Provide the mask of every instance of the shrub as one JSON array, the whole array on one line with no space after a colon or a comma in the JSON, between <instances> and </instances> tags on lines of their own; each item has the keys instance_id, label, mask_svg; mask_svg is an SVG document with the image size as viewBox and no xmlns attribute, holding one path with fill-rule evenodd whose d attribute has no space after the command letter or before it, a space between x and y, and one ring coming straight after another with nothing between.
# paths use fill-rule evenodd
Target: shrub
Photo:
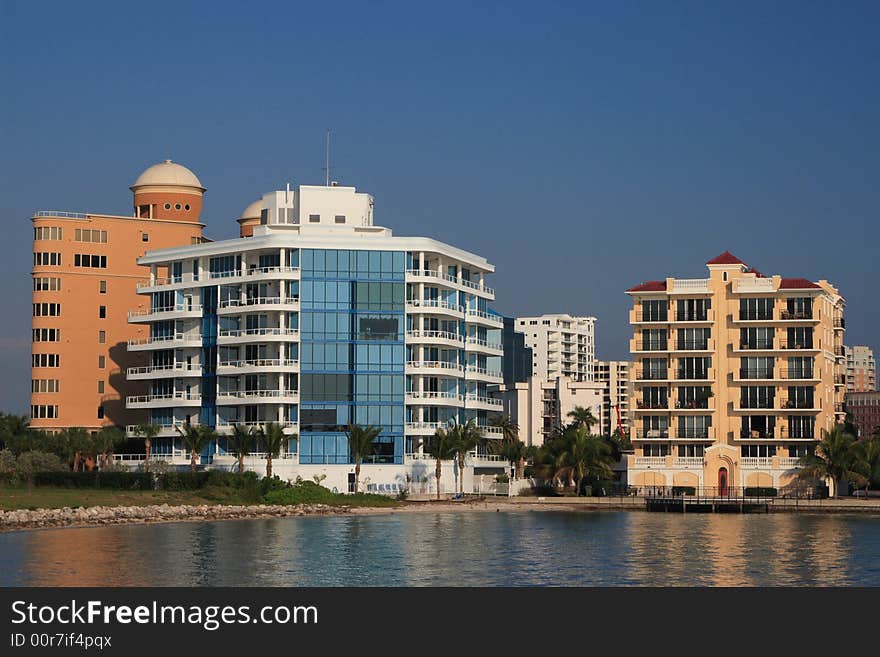
<instances>
[{"instance_id":1,"label":"shrub","mask_svg":"<svg viewBox=\"0 0 880 657\"><path fill-rule=\"evenodd\" d=\"M174 491L195 490L204 487L209 477L212 473L209 471L199 471L195 472L187 471L172 471L160 475L157 480L159 489Z\"/></svg>"},{"instance_id":2,"label":"shrub","mask_svg":"<svg viewBox=\"0 0 880 657\"><path fill-rule=\"evenodd\" d=\"M16 471L16 457L12 451L9 448L0 450L0 474L14 474Z\"/></svg>"},{"instance_id":3,"label":"shrub","mask_svg":"<svg viewBox=\"0 0 880 657\"><path fill-rule=\"evenodd\" d=\"M693 496L696 494L696 487L692 486L672 486L672 496L680 496L684 495Z\"/></svg>"},{"instance_id":4,"label":"shrub","mask_svg":"<svg viewBox=\"0 0 880 657\"><path fill-rule=\"evenodd\" d=\"M104 472L98 471L72 472L68 470L52 472L53 471L36 472L30 477L35 486L49 486L69 488L95 488L129 490L146 490L152 488L152 475L148 473L130 472Z\"/></svg>"},{"instance_id":5,"label":"shrub","mask_svg":"<svg viewBox=\"0 0 880 657\"><path fill-rule=\"evenodd\" d=\"M403 501L407 499L408 497L408 493L407 489L403 488L398 493L396 497L397 500Z\"/></svg>"},{"instance_id":6,"label":"shrub","mask_svg":"<svg viewBox=\"0 0 880 657\"><path fill-rule=\"evenodd\" d=\"M299 504L326 504L336 502L339 495L311 481L302 480L289 487L269 491L265 495L266 502L270 504L292 505Z\"/></svg>"},{"instance_id":7,"label":"shrub","mask_svg":"<svg viewBox=\"0 0 880 657\"><path fill-rule=\"evenodd\" d=\"M269 493L286 489L290 487L289 483L280 479L276 474L271 478L264 477L259 481L263 496ZM306 482L319 488L324 488L313 482ZM298 477L298 485L306 483Z\"/></svg>"},{"instance_id":8,"label":"shrub","mask_svg":"<svg viewBox=\"0 0 880 657\"><path fill-rule=\"evenodd\" d=\"M498 483L509 483L509 476L506 474L499 474L495 476L495 482Z\"/></svg>"}]
</instances>

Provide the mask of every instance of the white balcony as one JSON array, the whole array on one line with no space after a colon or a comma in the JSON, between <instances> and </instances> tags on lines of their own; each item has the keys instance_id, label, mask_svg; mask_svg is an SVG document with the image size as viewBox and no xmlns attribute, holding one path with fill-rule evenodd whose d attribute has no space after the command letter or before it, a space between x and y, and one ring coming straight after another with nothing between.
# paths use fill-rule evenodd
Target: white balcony
<instances>
[{"instance_id":1,"label":"white balcony","mask_svg":"<svg viewBox=\"0 0 880 657\"><path fill-rule=\"evenodd\" d=\"M156 425L158 429L158 432L155 437L163 438L168 437L177 437L181 435L177 428L182 424L171 424L169 425ZM138 436L137 431L139 425L126 425L126 436L129 437L141 437L143 436Z\"/></svg>"},{"instance_id":2,"label":"white balcony","mask_svg":"<svg viewBox=\"0 0 880 657\"><path fill-rule=\"evenodd\" d=\"M771 469L773 466L773 457L741 457L740 462L741 468L745 470L762 469Z\"/></svg>"},{"instance_id":3,"label":"white balcony","mask_svg":"<svg viewBox=\"0 0 880 657\"><path fill-rule=\"evenodd\" d=\"M759 293L770 293L774 292L773 281L771 278L749 278L738 279L734 281L733 288L734 293L750 294Z\"/></svg>"},{"instance_id":4,"label":"white balcony","mask_svg":"<svg viewBox=\"0 0 880 657\"><path fill-rule=\"evenodd\" d=\"M224 436L229 435L233 432L234 426L241 426L252 429L264 429L267 424L273 423L281 426L283 431L287 436L298 432L299 423L292 421L265 420L250 422L227 421L221 420L217 422L216 429L217 433Z\"/></svg>"},{"instance_id":5,"label":"white balcony","mask_svg":"<svg viewBox=\"0 0 880 657\"><path fill-rule=\"evenodd\" d=\"M141 380L165 378L186 377L200 377L202 372L201 365L189 365L184 362L177 362L167 365L160 365L128 368L126 373L128 380Z\"/></svg>"},{"instance_id":6,"label":"white balcony","mask_svg":"<svg viewBox=\"0 0 880 657\"><path fill-rule=\"evenodd\" d=\"M248 281L270 279L283 279L287 280L300 278L300 268L287 266L274 266L272 267L249 267L245 273L245 277Z\"/></svg>"},{"instance_id":7,"label":"white balcony","mask_svg":"<svg viewBox=\"0 0 880 657\"><path fill-rule=\"evenodd\" d=\"M460 364L441 361L407 361L405 368L406 374L419 374L433 376L446 376L458 378L464 376L464 369Z\"/></svg>"},{"instance_id":8,"label":"white balcony","mask_svg":"<svg viewBox=\"0 0 880 657\"><path fill-rule=\"evenodd\" d=\"M427 281L432 283L441 282L452 287L461 287L472 293L489 297L494 298L495 290L490 287L462 279L434 270L407 269L406 274L406 278L407 282L418 282Z\"/></svg>"},{"instance_id":9,"label":"white balcony","mask_svg":"<svg viewBox=\"0 0 880 657\"><path fill-rule=\"evenodd\" d=\"M155 336L146 338L130 340L127 343L129 351L140 351L189 347L202 347L202 337L198 334L192 334L176 333L168 336Z\"/></svg>"},{"instance_id":10,"label":"white balcony","mask_svg":"<svg viewBox=\"0 0 880 657\"><path fill-rule=\"evenodd\" d=\"M410 422L405 424L405 435L410 436L431 436L439 429L448 427L447 423L435 422Z\"/></svg>"},{"instance_id":11,"label":"white balcony","mask_svg":"<svg viewBox=\"0 0 880 657\"><path fill-rule=\"evenodd\" d=\"M406 310L411 313L438 314L450 316L460 319L464 316L463 307L441 300L423 300L414 299L406 301Z\"/></svg>"},{"instance_id":12,"label":"white balcony","mask_svg":"<svg viewBox=\"0 0 880 657\"><path fill-rule=\"evenodd\" d=\"M200 304L179 304L174 306L160 307L148 309L141 309L129 311L128 316L129 323L143 323L166 320L201 317L202 307Z\"/></svg>"},{"instance_id":13,"label":"white balcony","mask_svg":"<svg viewBox=\"0 0 880 657\"><path fill-rule=\"evenodd\" d=\"M252 359L250 360L224 361L218 362L218 374L227 375L235 375L253 373L278 372L286 372L294 370L298 370L299 361L294 359Z\"/></svg>"},{"instance_id":14,"label":"white balcony","mask_svg":"<svg viewBox=\"0 0 880 657\"><path fill-rule=\"evenodd\" d=\"M468 337L466 340L466 350L489 354L490 355L502 355L503 351L503 346L498 343L491 343L486 340L474 337Z\"/></svg>"},{"instance_id":15,"label":"white balcony","mask_svg":"<svg viewBox=\"0 0 880 657\"><path fill-rule=\"evenodd\" d=\"M460 348L464 342L464 337L455 333L443 331L414 330L406 332L406 343L411 344L415 343L422 344L432 344L457 347L455 348Z\"/></svg>"},{"instance_id":16,"label":"white balcony","mask_svg":"<svg viewBox=\"0 0 880 657\"><path fill-rule=\"evenodd\" d=\"M471 394L465 395L466 405L469 408L483 408L493 410L498 410L504 407L502 400Z\"/></svg>"},{"instance_id":17,"label":"white balcony","mask_svg":"<svg viewBox=\"0 0 880 657\"><path fill-rule=\"evenodd\" d=\"M258 404L284 404L297 403L299 399L299 392L292 390L252 390L218 391L217 396L217 405Z\"/></svg>"},{"instance_id":18,"label":"white balcony","mask_svg":"<svg viewBox=\"0 0 880 657\"><path fill-rule=\"evenodd\" d=\"M406 392L406 403L414 405L427 405L460 406L464 400L464 396L457 393L448 392L422 391L415 390Z\"/></svg>"},{"instance_id":19,"label":"white balcony","mask_svg":"<svg viewBox=\"0 0 880 657\"><path fill-rule=\"evenodd\" d=\"M652 456L648 457L642 456L634 456L633 459L635 466L639 467L666 466L667 462L667 457L659 456L656 457Z\"/></svg>"},{"instance_id":20,"label":"white balcony","mask_svg":"<svg viewBox=\"0 0 880 657\"><path fill-rule=\"evenodd\" d=\"M500 383L503 377L502 372L474 366L465 366L465 377L470 380L474 380L485 381L491 383Z\"/></svg>"},{"instance_id":21,"label":"white balcony","mask_svg":"<svg viewBox=\"0 0 880 657\"><path fill-rule=\"evenodd\" d=\"M126 398L126 408L131 409L159 408L170 407L179 407L183 406L188 407L200 406L201 402L201 398L200 393L194 392L188 393L184 391L176 391L172 393L162 394L154 394L138 396L130 396Z\"/></svg>"},{"instance_id":22,"label":"white balcony","mask_svg":"<svg viewBox=\"0 0 880 657\"><path fill-rule=\"evenodd\" d=\"M268 311L275 311L282 312L295 311L300 308L300 302L298 297L255 297L243 300L239 299L229 299L221 301L218 308L218 314L239 314L247 312Z\"/></svg>"},{"instance_id":23,"label":"white balcony","mask_svg":"<svg viewBox=\"0 0 880 657\"><path fill-rule=\"evenodd\" d=\"M503 325L503 318L497 315L491 314L485 311L474 309L468 309L466 313L467 316L466 321L470 323L484 324L493 327L499 327Z\"/></svg>"},{"instance_id":24,"label":"white balcony","mask_svg":"<svg viewBox=\"0 0 880 657\"><path fill-rule=\"evenodd\" d=\"M702 279L673 279L673 283L671 287L668 291L669 295L684 294L709 294L709 278Z\"/></svg>"},{"instance_id":25,"label":"white balcony","mask_svg":"<svg viewBox=\"0 0 880 657\"><path fill-rule=\"evenodd\" d=\"M266 327L264 328L221 330L218 335L218 344L230 344L277 341L289 341L298 339L299 333L298 329L273 327Z\"/></svg>"}]
</instances>

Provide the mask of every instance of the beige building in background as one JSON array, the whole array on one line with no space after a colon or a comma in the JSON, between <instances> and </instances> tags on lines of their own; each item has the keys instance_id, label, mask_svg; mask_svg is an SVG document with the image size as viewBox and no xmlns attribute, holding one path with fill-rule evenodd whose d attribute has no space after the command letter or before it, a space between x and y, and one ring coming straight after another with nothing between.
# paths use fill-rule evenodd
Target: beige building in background
<instances>
[{"instance_id":1,"label":"beige building in background","mask_svg":"<svg viewBox=\"0 0 880 657\"><path fill-rule=\"evenodd\" d=\"M872 392L877 390L877 382L876 363L872 349L866 346L845 347L846 361L846 392Z\"/></svg>"},{"instance_id":2,"label":"beige building in background","mask_svg":"<svg viewBox=\"0 0 880 657\"><path fill-rule=\"evenodd\" d=\"M618 422L626 436L631 437L631 425L630 402L633 397L634 386L631 376L631 369L632 363L628 361L596 361L594 368L596 382L602 384L603 401L601 411L600 423L597 430L603 435L611 436L618 428Z\"/></svg>"},{"instance_id":3,"label":"beige building in background","mask_svg":"<svg viewBox=\"0 0 880 657\"><path fill-rule=\"evenodd\" d=\"M634 357L633 441L636 453L628 457L628 484L636 486L697 486L729 490L736 487L783 487L795 472L798 458L812 449L817 438L843 419L844 367L844 299L828 281L813 282L802 278L767 277L727 252L708 262L708 277L700 279L668 279L643 283L627 290L634 303L629 319L635 333L630 347Z\"/></svg>"},{"instance_id":4,"label":"beige building in background","mask_svg":"<svg viewBox=\"0 0 880 657\"><path fill-rule=\"evenodd\" d=\"M578 317L565 314L549 314L533 317L517 317L515 321L515 329L525 335L525 345L533 350L532 374L543 380L552 380L558 377L567 377L576 382L590 381L594 379L593 367L595 359L595 317Z\"/></svg>"}]
</instances>

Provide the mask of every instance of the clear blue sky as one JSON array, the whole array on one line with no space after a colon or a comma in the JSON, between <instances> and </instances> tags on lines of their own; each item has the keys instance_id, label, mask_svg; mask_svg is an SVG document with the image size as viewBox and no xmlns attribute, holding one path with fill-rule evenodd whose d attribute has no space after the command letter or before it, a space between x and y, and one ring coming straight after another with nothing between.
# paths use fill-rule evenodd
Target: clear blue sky
<instances>
[{"instance_id":1,"label":"clear blue sky","mask_svg":"<svg viewBox=\"0 0 880 657\"><path fill-rule=\"evenodd\" d=\"M831 279L847 298L847 343L880 346L880 304L878 268L880 185L880 2L782 2L426 3L22 2L0 0L0 113L0 214L7 225L0 249L6 303L0 325L0 409L25 411L29 385L31 214L38 208L129 213L129 186L143 168L168 156L194 169L208 189L203 217L214 239L236 235L234 219L251 200L284 184L322 181L324 129L334 130L335 177L376 196L376 221L402 235L430 235L481 254L497 265L498 310L509 315L564 311L597 316L599 357L628 358L627 287L652 277L703 277L705 261L727 248L765 273Z\"/></svg>"}]
</instances>

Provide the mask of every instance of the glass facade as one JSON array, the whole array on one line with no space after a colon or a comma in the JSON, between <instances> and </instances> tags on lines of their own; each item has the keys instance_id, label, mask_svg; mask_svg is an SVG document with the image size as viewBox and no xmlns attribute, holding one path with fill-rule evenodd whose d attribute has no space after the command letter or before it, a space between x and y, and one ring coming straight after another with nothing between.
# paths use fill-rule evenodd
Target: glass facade
<instances>
[{"instance_id":1,"label":"glass facade","mask_svg":"<svg viewBox=\"0 0 880 657\"><path fill-rule=\"evenodd\" d=\"M303 249L299 253L301 271L300 294L300 356L299 461L303 464L345 464L351 461L344 429L351 423L382 426L382 432L376 442L375 454L363 460L370 462L402 464L404 455L405 313L405 252L322 249Z\"/></svg>"}]
</instances>

